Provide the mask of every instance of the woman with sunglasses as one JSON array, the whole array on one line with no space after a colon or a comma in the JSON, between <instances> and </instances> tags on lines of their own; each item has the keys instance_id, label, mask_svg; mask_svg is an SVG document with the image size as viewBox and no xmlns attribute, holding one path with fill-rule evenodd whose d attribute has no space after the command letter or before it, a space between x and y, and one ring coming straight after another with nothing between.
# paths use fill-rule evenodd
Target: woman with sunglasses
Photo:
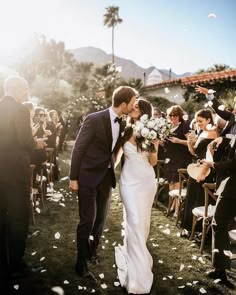
<instances>
[{"instance_id":1,"label":"woman with sunglasses","mask_svg":"<svg viewBox=\"0 0 236 295\"><path fill-rule=\"evenodd\" d=\"M168 120L172 123L172 130L173 136L168 139L164 144L166 152L166 157L170 160L165 164L166 175L169 185L169 190L179 189L180 183L179 184L178 168L186 168L188 164L192 161L191 155L188 150L187 143L187 138L190 128L188 122L183 119L184 113L183 109L178 105L174 105L167 109L167 116ZM174 217L176 217L178 212L179 204L178 200L175 198L172 203L171 212L174 212Z\"/></svg>"}]
</instances>

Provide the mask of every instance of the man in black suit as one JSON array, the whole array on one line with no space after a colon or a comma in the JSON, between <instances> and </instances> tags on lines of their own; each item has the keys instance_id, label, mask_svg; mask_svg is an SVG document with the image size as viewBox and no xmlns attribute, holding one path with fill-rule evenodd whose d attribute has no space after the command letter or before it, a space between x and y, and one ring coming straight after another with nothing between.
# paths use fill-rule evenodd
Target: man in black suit
<instances>
[{"instance_id":1,"label":"man in black suit","mask_svg":"<svg viewBox=\"0 0 236 295\"><path fill-rule=\"evenodd\" d=\"M70 187L72 191L78 191L79 199L79 211L80 221L77 228L77 260L75 268L79 276L95 279L93 275L88 271L87 260L90 259L97 263L96 251L106 218L107 212L110 206L111 192L111 188L116 186L116 181L114 171L114 156L118 146L121 130L119 122L123 114L131 113L137 94L133 88L126 86L121 86L114 91L112 99L112 106L105 110L95 113L90 114L85 118L75 142L72 154L70 176Z\"/></svg>"},{"instance_id":2,"label":"man in black suit","mask_svg":"<svg viewBox=\"0 0 236 295\"><path fill-rule=\"evenodd\" d=\"M231 269L230 248L230 241L228 232L229 226L233 222L236 215L236 139L236 135L234 135L230 141L226 138L220 137L212 141L216 143L217 151L221 149L220 154L222 154L222 160L215 162L203 161L210 167L214 167L217 175L217 187L216 194L218 195L215 213L212 224L212 263L215 270L208 272L208 277L215 279L219 278L225 284L231 286L231 282L228 282L225 269Z\"/></svg>"},{"instance_id":3,"label":"man in black suit","mask_svg":"<svg viewBox=\"0 0 236 295\"><path fill-rule=\"evenodd\" d=\"M5 95L0 101L0 273L1 277L5 282L8 275L24 272L26 266L23 260L25 249L25 243L27 235L29 220L30 181L31 177L30 162L30 154L36 145L32 135L32 131L30 125L30 115L29 111L25 106L21 104L28 96L28 83L24 78L17 76L13 76L6 79L4 86Z\"/></svg>"}]
</instances>

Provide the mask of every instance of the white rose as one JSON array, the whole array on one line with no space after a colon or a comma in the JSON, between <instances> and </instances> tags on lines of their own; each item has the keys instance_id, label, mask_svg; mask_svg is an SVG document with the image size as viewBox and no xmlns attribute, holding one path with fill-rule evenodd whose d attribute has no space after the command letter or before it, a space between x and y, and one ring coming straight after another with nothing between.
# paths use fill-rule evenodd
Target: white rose
<instances>
[{"instance_id":1,"label":"white rose","mask_svg":"<svg viewBox=\"0 0 236 295\"><path fill-rule=\"evenodd\" d=\"M149 133L149 129L145 127L141 130L141 134L144 138L148 137Z\"/></svg>"},{"instance_id":2,"label":"white rose","mask_svg":"<svg viewBox=\"0 0 236 295\"><path fill-rule=\"evenodd\" d=\"M139 121L137 121L135 125L137 127L141 129L144 128L144 123L143 123Z\"/></svg>"},{"instance_id":3,"label":"white rose","mask_svg":"<svg viewBox=\"0 0 236 295\"><path fill-rule=\"evenodd\" d=\"M142 143L142 148L145 149L147 148L147 145L144 143Z\"/></svg>"},{"instance_id":4,"label":"white rose","mask_svg":"<svg viewBox=\"0 0 236 295\"><path fill-rule=\"evenodd\" d=\"M154 128L155 124L155 121L154 120L150 120L149 122L148 120L147 127L150 129Z\"/></svg>"},{"instance_id":5,"label":"white rose","mask_svg":"<svg viewBox=\"0 0 236 295\"><path fill-rule=\"evenodd\" d=\"M148 116L149 115L145 114L140 117L140 121L143 123L146 123L148 120Z\"/></svg>"},{"instance_id":6,"label":"white rose","mask_svg":"<svg viewBox=\"0 0 236 295\"><path fill-rule=\"evenodd\" d=\"M157 138L157 133L153 130L151 130L149 134L149 138L152 139L152 140Z\"/></svg>"}]
</instances>

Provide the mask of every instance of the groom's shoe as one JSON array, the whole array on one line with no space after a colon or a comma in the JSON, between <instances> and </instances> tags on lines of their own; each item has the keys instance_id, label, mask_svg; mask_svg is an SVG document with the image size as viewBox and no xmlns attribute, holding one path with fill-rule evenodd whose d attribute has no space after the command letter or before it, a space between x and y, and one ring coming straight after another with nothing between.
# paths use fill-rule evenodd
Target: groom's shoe
<instances>
[{"instance_id":1,"label":"groom's shoe","mask_svg":"<svg viewBox=\"0 0 236 295\"><path fill-rule=\"evenodd\" d=\"M85 268L86 267L82 267L77 263L76 262L75 268L75 272L82 278L87 279L92 281L97 282L97 280L92 272L89 271L87 267Z\"/></svg>"}]
</instances>

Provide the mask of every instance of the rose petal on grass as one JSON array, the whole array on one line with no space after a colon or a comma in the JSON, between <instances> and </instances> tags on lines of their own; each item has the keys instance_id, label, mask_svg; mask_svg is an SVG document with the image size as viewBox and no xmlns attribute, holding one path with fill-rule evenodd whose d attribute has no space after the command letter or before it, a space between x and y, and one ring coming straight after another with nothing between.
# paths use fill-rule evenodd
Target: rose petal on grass
<instances>
[{"instance_id":1,"label":"rose petal on grass","mask_svg":"<svg viewBox=\"0 0 236 295\"><path fill-rule=\"evenodd\" d=\"M17 284L12 287L16 290L19 290L19 287L21 287Z\"/></svg>"},{"instance_id":2,"label":"rose petal on grass","mask_svg":"<svg viewBox=\"0 0 236 295\"><path fill-rule=\"evenodd\" d=\"M200 281L193 281L193 285L195 285Z\"/></svg>"},{"instance_id":3,"label":"rose petal on grass","mask_svg":"<svg viewBox=\"0 0 236 295\"><path fill-rule=\"evenodd\" d=\"M120 283L118 282L114 282L114 286L116 286L116 287L120 286Z\"/></svg>"},{"instance_id":4,"label":"rose petal on grass","mask_svg":"<svg viewBox=\"0 0 236 295\"><path fill-rule=\"evenodd\" d=\"M173 278L174 277L170 275L166 277L168 277L168 278L172 280Z\"/></svg>"},{"instance_id":5,"label":"rose petal on grass","mask_svg":"<svg viewBox=\"0 0 236 295\"><path fill-rule=\"evenodd\" d=\"M220 279L215 279L213 282L216 284L220 282L222 280Z\"/></svg>"},{"instance_id":6,"label":"rose petal on grass","mask_svg":"<svg viewBox=\"0 0 236 295\"><path fill-rule=\"evenodd\" d=\"M200 263L205 264L206 263L201 256L200 258L199 256L198 260Z\"/></svg>"},{"instance_id":7,"label":"rose petal on grass","mask_svg":"<svg viewBox=\"0 0 236 295\"><path fill-rule=\"evenodd\" d=\"M102 284L101 285L102 289L106 289L107 287L108 286L104 283Z\"/></svg>"},{"instance_id":8,"label":"rose petal on grass","mask_svg":"<svg viewBox=\"0 0 236 295\"><path fill-rule=\"evenodd\" d=\"M182 277L177 277L178 280L182 280L184 278Z\"/></svg>"},{"instance_id":9,"label":"rose petal on grass","mask_svg":"<svg viewBox=\"0 0 236 295\"><path fill-rule=\"evenodd\" d=\"M61 236L59 232L57 232L57 234L56 232L54 236L55 238L56 239L60 239L60 235Z\"/></svg>"},{"instance_id":10,"label":"rose petal on grass","mask_svg":"<svg viewBox=\"0 0 236 295\"><path fill-rule=\"evenodd\" d=\"M166 229L162 231L164 234L170 235L170 229Z\"/></svg>"},{"instance_id":11,"label":"rose petal on grass","mask_svg":"<svg viewBox=\"0 0 236 295\"><path fill-rule=\"evenodd\" d=\"M107 227L104 231L104 232L108 232L109 230Z\"/></svg>"},{"instance_id":12,"label":"rose petal on grass","mask_svg":"<svg viewBox=\"0 0 236 295\"><path fill-rule=\"evenodd\" d=\"M185 285L181 285L183 286L178 286L179 289L181 289L185 288Z\"/></svg>"},{"instance_id":13,"label":"rose petal on grass","mask_svg":"<svg viewBox=\"0 0 236 295\"><path fill-rule=\"evenodd\" d=\"M35 210L39 215L41 212L40 208L37 207Z\"/></svg>"},{"instance_id":14,"label":"rose petal on grass","mask_svg":"<svg viewBox=\"0 0 236 295\"><path fill-rule=\"evenodd\" d=\"M100 275L99 273L99 277L102 279L104 279L104 273L101 273Z\"/></svg>"},{"instance_id":15,"label":"rose petal on grass","mask_svg":"<svg viewBox=\"0 0 236 295\"><path fill-rule=\"evenodd\" d=\"M163 261L162 260L158 260L158 263L163 264Z\"/></svg>"},{"instance_id":16,"label":"rose petal on grass","mask_svg":"<svg viewBox=\"0 0 236 295\"><path fill-rule=\"evenodd\" d=\"M63 288L62 288L59 286L55 286L50 289L55 293L59 295L64 295L64 291Z\"/></svg>"},{"instance_id":17,"label":"rose petal on grass","mask_svg":"<svg viewBox=\"0 0 236 295\"><path fill-rule=\"evenodd\" d=\"M68 280L64 280L63 284L64 283L65 284L69 284L69 281Z\"/></svg>"},{"instance_id":18,"label":"rose petal on grass","mask_svg":"<svg viewBox=\"0 0 236 295\"><path fill-rule=\"evenodd\" d=\"M59 247L53 245L53 248L56 249Z\"/></svg>"},{"instance_id":19,"label":"rose petal on grass","mask_svg":"<svg viewBox=\"0 0 236 295\"><path fill-rule=\"evenodd\" d=\"M95 293L95 289L93 289L92 288L91 293Z\"/></svg>"},{"instance_id":20,"label":"rose petal on grass","mask_svg":"<svg viewBox=\"0 0 236 295\"><path fill-rule=\"evenodd\" d=\"M204 288L200 288L200 290L199 290L201 294L206 294L207 292Z\"/></svg>"},{"instance_id":21,"label":"rose petal on grass","mask_svg":"<svg viewBox=\"0 0 236 295\"><path fill-rule=\"evenodd\" d=\"M233 256L232 252L228 250L224 250L223 252L225 256L227 256L231 258Z\"/></svg>"},{"instance_id":22,"label":"rose petal on grass","mask_svg":"<svg viewBox=\"0 0 236 295\"><path fill-rule=\"evenodd\" d=\"M184 269L185 265L183 264L181 264L180 267L179 271L182 271Z\"/></svg>"},{"instance_id":23,"label":"rose petal on grass","mask_svg":"<svg viewBox=\"0 0 236 295\"><path fill-rule=\"evenodd\" d=\"M88 239L93 241L94 239L93 235L91 235L88 237L90 238Z\"/></svg>"},{"instance_id":24,"label":"rose petal on grass","mask_svg":"<svg viewBox=\"0 0 236 295\"><path fill-rule=\"evenodd\" d=\"M38 252L34 251L36 252L32 252L31 255L33 256Z\"/></svg>"},{"instance_id":25,"label":"rose petal on grass","mask_svg":"<svg viewBox=\"0 0 236 295\"><path fill-rule=\"evenodd\" d=\"M167 280L167 278L165 277L163 277L162 280Z\"/></svg>"},{"instance_id":26,"label":"rose petal on grass","mask_svg":"<svg viewBox=\"0 0 236 295\"><path fill-rule=\"evenodd\" d=\"M41 257L40 260L41 261L45 260L45 257Z\"/></svg>"}]
</instances>

